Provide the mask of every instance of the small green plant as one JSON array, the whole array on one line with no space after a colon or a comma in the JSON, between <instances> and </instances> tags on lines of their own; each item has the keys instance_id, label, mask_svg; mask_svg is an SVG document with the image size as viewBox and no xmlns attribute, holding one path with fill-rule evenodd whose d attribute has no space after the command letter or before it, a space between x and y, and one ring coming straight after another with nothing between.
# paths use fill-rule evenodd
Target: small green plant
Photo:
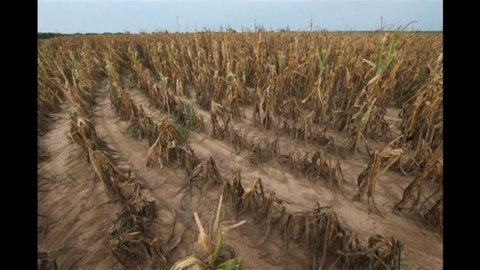
<instances>
[{"instance_id":1,"label":"small green plant","mask_svg":"<svg viewBox=\"0 0 480 270\"><path fill-rule=\"evenodd\" d=\"M128 72L126 76L126 79L131 83L135 82L134 81L134 78L132 73L130 72Z\"/></svg>"},{"instance_id":2,"label":"small green plant","mask_svg":"<svg viewBox=\"0 0 480 270\"><path fill-rule=\"evenodd\" d=\"M196 123L196 114L195 109L193 105L190 105L188 109L187 117L185 121L186 122L181 125L176 124L178 123L174 123L175 128L177 129L182 139L186 140L188 137L191 130L195 127Z\"/></svg>"},{"instance_id":3,"label":"small green plant","mask_svg":"<svg viewBox=\"0 0 480 270\"><path fill-rule=\"evenodd\" d=\"M219 201L214 222L210 225L210 230L207 232L201 222L198 214L194 212L195 221L199 230L199 235L197 241L198 245L209 255L204 258L200 258L194 255L191 255L176 262L170 269L173 270L189 269L191 267L197 267L194 269L213 270L228 270L241 269L241 258L239 257L229 258L225 260L221 255L222 250L225 248L223 244L223 238L226 232L229 230L240 226L246 222L245 220L231 225L225 225L231 222L222 222L220 213L223 199L223 195L221 195Z\"/></svg>"},{"instance_id":4,"label":"small green plant","mask_svg":"<svg viewBox=\"0 0 480 270\"><path fill-rule=\"evenodd\" d=\"M159 73L159 77L160 81L161 84L167 87L168 85L168 77L164 76L163 74Z\"/></svg>"},{"instance_id":5,"label":"small green plant","mask_svg":"<svg viewBox=\"0 0 480 270\"><path fill-rule=\"evenodd\" d=\"M77 113L73 111L70 111L69 114L70 118L72 122L76 122L77 120Z\"/></svg>"},{"instance_id":6,"label":"small green plant","mask_svg":"<svg viewBox=\"0 0 480 270\"><path fill-rule=\"evenodd\" d=\"M176 129L180 135L183 140L184 138L184 141L187 137L188 139L189 131L183 126L182 126L175 122L172 122L172 124Z\"/></svg>"},{"instance_id":7,"label":"small green plant","mask_svg":"<svg viewBox=\"0 0 480 270\"><path fill-rule=\"evenodd\" d=\"M129 135L130 136L137 139L141 139L141 132L140 127L136 124L132 124L128 127L127 131Z\"/></svg>"},{"instance_id":8,"label":"small green plant","mask_svg":"<svg viewBox=\"0 0 480 270\"><path fill-rule=\"evenodd\" d=\"M196 114L195 109L193 105L190 105L188 109L188 112L186 121L185 126L188 130L192 130L195 127L196 123Z\"/></svg>"}]
</instances>

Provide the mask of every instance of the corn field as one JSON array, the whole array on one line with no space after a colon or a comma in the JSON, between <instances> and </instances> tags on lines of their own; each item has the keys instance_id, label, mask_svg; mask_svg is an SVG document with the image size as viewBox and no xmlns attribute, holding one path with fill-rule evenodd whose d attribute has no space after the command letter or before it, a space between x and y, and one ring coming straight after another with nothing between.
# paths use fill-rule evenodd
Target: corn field
<instances>
[{"instance_id":1,"label":"corn field","mask_svg":"<svg viewBox=\"0 0 480 270\"><path fill-rule=\"evenodd\" d=\"M254 33L206 32L187 34L133 34L52 38L38 44L38 88L39 210L38 225L39 269L411 269L416 268L435 269L442 268L443 199L443 34L403 32L352 33L292 32L275 33L259 31ZM418 231L427 236L417 239ZM427 253L424 246L433 247Z\"/></svg>"}]
</instances>

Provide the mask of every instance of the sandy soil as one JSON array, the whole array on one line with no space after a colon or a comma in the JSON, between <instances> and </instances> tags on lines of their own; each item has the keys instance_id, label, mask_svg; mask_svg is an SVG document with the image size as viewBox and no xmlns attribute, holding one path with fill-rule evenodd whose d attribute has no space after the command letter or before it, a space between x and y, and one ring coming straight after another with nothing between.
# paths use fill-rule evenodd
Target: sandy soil
<instances>
[{"instance_id":1,"label":"sandy soil","mask_svg":"<svg viewBox=\"0 0 480 270\"><path fill-rule=\"evenodd\" d=\"M70 129L70 118L66 107L61 114L57 114L58 119L52 126L52 130L39 140L39 144L44 146L50 157L49 159L38 164L39 177L38 182L38 250L44 252L49 252L49 256L56 258L59 269L93 269L99 267L107 270L114 262L110 257L107 239L108 233L115 217L115 213L119 211L115 205L109 202L104 190L103 184L98 180L94 180L94 173L81 150L72 140L68 138Z\"/></svg>"},{"instance_id":2,"label":"sandy soil","mask_svg":"<svg viewBox=\"0 0 480 270\"><path fill-rule=\"evenodd\" d=\"M191 131L188 141L199 158L214 157L222 176L230 178L232 169L241 169L243 185L247 188L256 178L261 178L267 192L274 191L290 211L309 209L318 201L322 205L331 205L337 213L341 222L354 232L364 241L372 234L393 235L405 244L406 269L442 269L443 242L440 235L424 228L411 219L391 213L393 203L401 198L403 190L413 178L390 171L379 178L375 195L376 202L384 217L369 212L366 202L353 202L352 198L356 191L356 177L366 167L367 157L361 154L345 159L333 155L334 160L340 160L345 179L340 189L332 187L324 180L313 182L300 175L296 175L273 160L260 166L252 165L247 158L247 150L236 153L230 144L209 137L209 114L196 106L197 112L204 117L206 130L202 132ZM81 155L82 151L68 136L70 121L66 107L48 133L38 140L51 158L39 164L39 219L39 251L58 251L58 262L61 269L109 269L115 262L108 249L109 231L119 207L108 202L101 181L95 181L91 167ZM113 149L117 151L121 166L129 167L143 188L142 193L147 199L157 201L160 223L170 224L174 220L171 211L175 211L179 223L187 229L179 246L174 250L171 260L176 260L190 254L194 249L198 231L193 220L193 211L197 211L206 224L221 191L221 187L213 188L203 195L197 190L178 192L185 182L187 176L183 170L170 168L146 168L146 153L149 146L146 140L141 141L131 137L127 131L128 124L120 120L111 105L106 88L100 88L93 121L98 135ZM229 231L225 240L243 259L244 269L283 269L284 264L280 255L282 246L280 228L273 228L268 240L261 246L257 245L262 233L247 217L247 223L239 228ZM254 128L249 118L234 122L235 128L244 131L247 137L272 137L274 132ZM168 116L153 107L141 91L133 88L128 90L136 104L140 104L150 114L161 119ZM280 135L280 153L286 153L291 150L318 149L315 145L296 141L285 135ZM288 269L306 269L306 260L301 247L291 243ZM388 116L392 123L397 123L397 111L391 110Z\"/></svg>"}]
</instances>

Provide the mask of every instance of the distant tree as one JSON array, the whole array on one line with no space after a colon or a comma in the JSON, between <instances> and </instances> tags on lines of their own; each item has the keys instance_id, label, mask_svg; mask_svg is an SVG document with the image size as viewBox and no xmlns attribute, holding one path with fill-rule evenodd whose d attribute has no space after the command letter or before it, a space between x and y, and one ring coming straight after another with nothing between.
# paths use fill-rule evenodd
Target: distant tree
<instances>
[{"instance_id":1,"label":"distant tree","mask_svg":"<svg viewBox=\"0 0 480 270\"><path fill-rule=\"evenodd\" d=\"M289 26L288 25L284 28L280 29L280 32L290 32L291 31Z\"/></svg>"},{"instance_id":2,"label":"distant tree","mask_svg":"<svg viewBox=\"0 0 480 270\"><path fill-rule=\"evenodd\" d=\"M41 33L37 33L37 38L40 39L47 39L52 38L58 36L67 36L67 34L56 33L48 32L39 32Z\"/></svg>"}]
</instances>

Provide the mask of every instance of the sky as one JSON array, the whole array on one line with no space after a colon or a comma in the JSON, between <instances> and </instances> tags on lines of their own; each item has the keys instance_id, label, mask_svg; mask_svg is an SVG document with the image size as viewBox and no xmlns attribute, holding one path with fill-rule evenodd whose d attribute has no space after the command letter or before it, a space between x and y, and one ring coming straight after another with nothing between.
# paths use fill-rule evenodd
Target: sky
<instances>
[{"instance_id":1,"label":"sky","mask_svg":"<svg viewBox=\"0 0 480 270\"><path fill-rule=\"evenodd\" d=\"M408 30L443 31L443 0L313 0L309 1L291 0L276 1L270 0L253 1L249 0L196 0L179 0L175 1L167 0L38 0L38 32L79 33L128 32L134 33L160 31L179 32L188 32L199 31L205 28L212 30L229 27L239 31L246 28L253 30L256 26L262 26L267 30L278 30L288 26L291 30L310 30L311 21L314 30L345 31L351 30L358 31L372 31L380 28L382 16L384 27L393 28L417 21L409 26Z\"/></svg>"}]
</instances>

